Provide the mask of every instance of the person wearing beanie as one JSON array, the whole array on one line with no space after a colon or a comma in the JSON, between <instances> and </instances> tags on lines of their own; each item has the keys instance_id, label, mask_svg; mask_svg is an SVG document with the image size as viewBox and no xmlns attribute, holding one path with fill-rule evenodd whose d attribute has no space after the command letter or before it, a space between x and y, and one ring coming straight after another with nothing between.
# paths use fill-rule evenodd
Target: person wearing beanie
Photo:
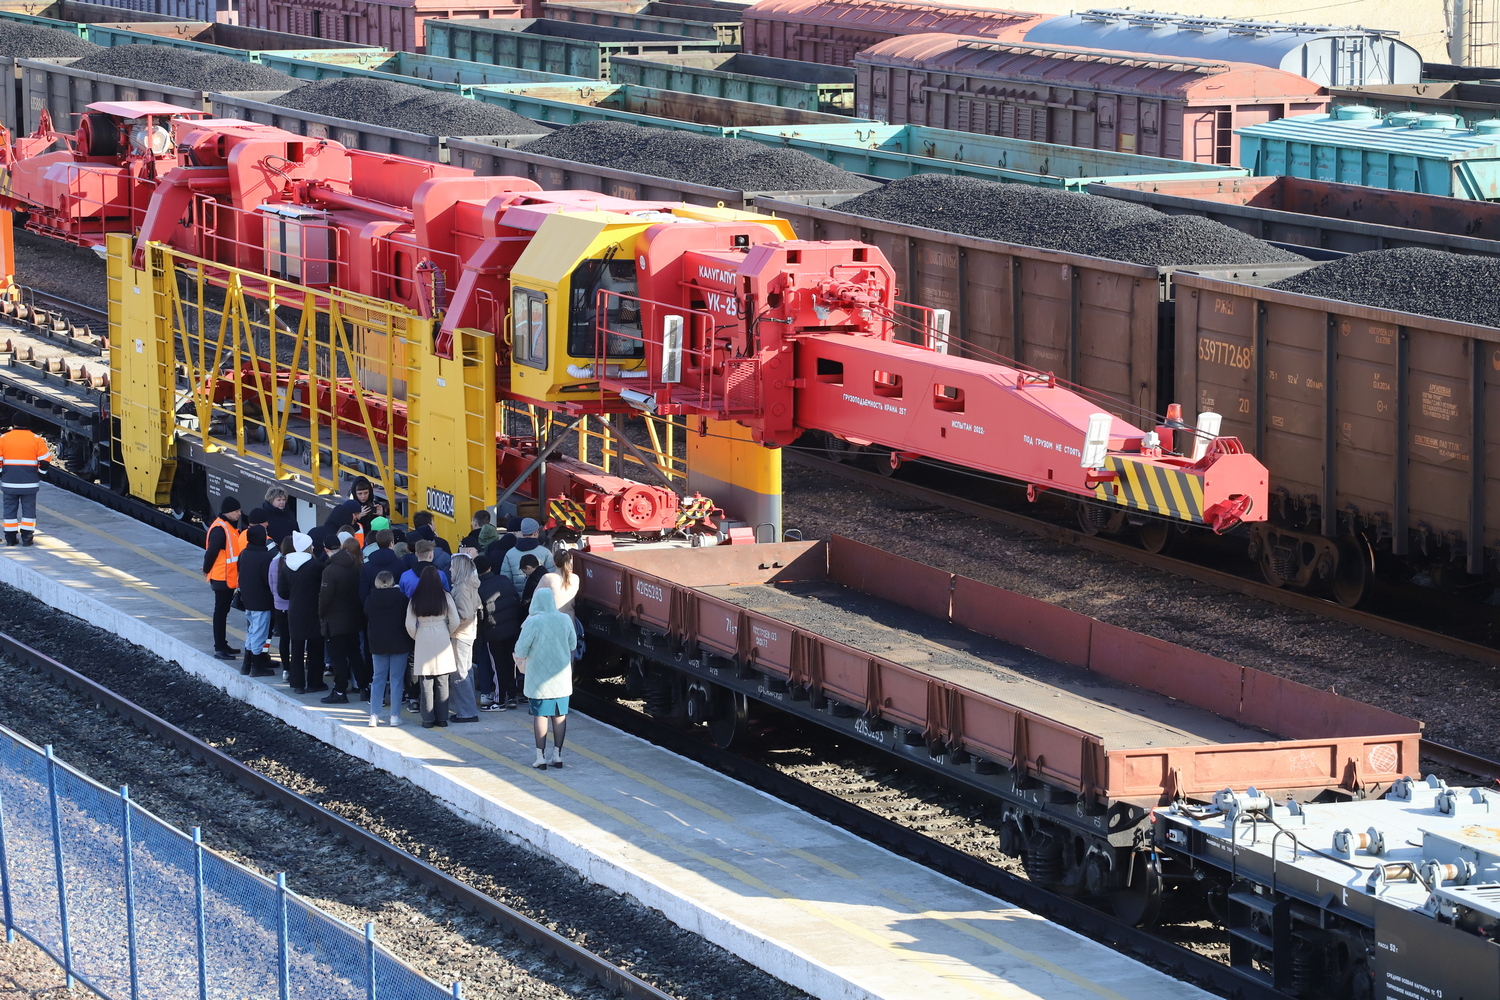
<instances>
[{"instance_id":1,"label":"person wearing beanie","mask_svg":"<svg viewBox=\"0 0 1500 1000\"><path fill-rule=\"evenodd\" d=\"M389 518L378 516L371 520L371 524L365 536L366 543L363 554L367 560L377 547L376 537L380 531L387 531L391 529ZM391 538L394 544L394 532Z\"/></svg>"},{"instance_id":2,"label":"person wearing beanie","mask_svg":"<svg viewBox=\"0 0 1500 1000\"><path fill-rule=\"evenodd\" d=\"M214 608L212 621L215 657L222 660L232 660L241 652L229 646L227 638L227 619L239 581L238 563L245 541L241 523L241 505L238 499L230 494L222 498L219 515L211 524L206 537L203 570L214 596Z\"/></svg>"},{"instance_id":3,"label":"person wearing beanie","mask_svg":"<svg viewBox=\"0 0 1500 1000\"><path fill-rule=\"evenodd\" d=\"M497 537L485 547L484 553L490 561L496 574L502 574L505 555L513 548L516 543L522 519L518 517L512 516L506 520L504 530L499 532Z\"/></svg>"},{"instance_id":4,"label":"person wearing beanie","mask_svg":"<svg viewBox=\"0 0 1500 1000\"><path fill-rule=\"evenodd\" d=\"M7 545L31 546L36 528L36 504L42 478L52 460L51 448L44 439L29 429L29 422L24 414L16 413L10 419L11 430L0 436L0 506L3 510L5 540Z\"/></svg>"},{"instance_id":5,"label":"person wearing beanie","mask_svg":"<svg viewBox=\"0 0 1500 1000\"><path fill-rule=\"evenodd\" d=\"M527 583L526 576L520 569L520 562L522 557L529 554L535 556L539 564L545 571L550 572L556 569L551 552L543 545L539 536L540 528L538 521L532 518L524 518L519 525L519 535L513 548L505 554L501 572L510 579L517 592L521 592Z\"/></svg>"},{"instance_id":6,"label":"person wearing beanie","mask_svg":"<svg viewBox=\"0 0 1500 1000\"><path fill-rule=\"evenodd\" d=\"M245 544L238 561L239 591L241 602L247 619L245 648L240 673L251 676L271 676L276 672L272 669L270 655L266 650L274 601L269 581L270 569L274 553L268 546L265 523L251 523L245 533Z\"/></svg>"}]
</instances>

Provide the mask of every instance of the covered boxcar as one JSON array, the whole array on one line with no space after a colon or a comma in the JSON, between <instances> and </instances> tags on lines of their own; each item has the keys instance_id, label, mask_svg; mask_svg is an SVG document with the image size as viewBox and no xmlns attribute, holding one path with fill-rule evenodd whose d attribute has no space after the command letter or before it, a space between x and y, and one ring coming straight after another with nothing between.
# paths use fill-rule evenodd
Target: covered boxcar
<instances>
[{"instance_id":1,"label":"covered boxcar","mask_svg":"<svg viewBox=\"0 0 1500 1000\"><path fill-rule=\"evenodd\" d=\"M522 15L522 3L491 3L457 7L446 0L407 0L403 2L382 2L378 0L242 0L241 24L319 38L325 38L379 46L392 50L425 52L425 25L427 21L454 18L516 18Z\"/></svg>"},{"instance_id":2,"label":"covered boxcar","mask_svg":"<svg viewBox=\"0 0 1500 1000\"><path fill-rule=\"evenodd\" d=\"M856 56L856 116L1023 139L1219 164L1239 163L1237 128L1325 108L1328 99L1322 88L1297 75L1256 65L1181 58L1171 59L944 34L924 34L885 41Z\"/></svg>"},{"instance_id":3,"label":"covered boxcar","mask_svg":"<svg viewBox=\"0 0 1500 1000\"><path fill-rule=\"evenodd\" d=\"M743 48L750 53L835 66L852 66L855 54L879 42L914 33L949 32L998 38L1020 38L1024 31L1048 15L978 6L947 5L919 0L763 0L744 13Z\"/></svg>"}]
</instances>

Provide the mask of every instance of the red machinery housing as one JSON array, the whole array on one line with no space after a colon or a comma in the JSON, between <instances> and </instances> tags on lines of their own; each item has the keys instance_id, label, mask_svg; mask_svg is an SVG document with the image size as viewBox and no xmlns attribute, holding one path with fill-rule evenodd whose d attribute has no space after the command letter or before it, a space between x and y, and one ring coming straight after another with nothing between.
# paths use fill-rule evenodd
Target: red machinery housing
<instances>
[{"instance_id":1,"label":"red machinery housing","mask_svg":"<svg viewBox=\"0 0 1500 1000\"><path fill-rule=\"evenodd\" d=\"M1091 401L1049 374L953 355L934 315L916 344L896 340L902 323L892 269L878 248L863 243L789 240L777 223L739 213L619 199L590 192L544 191L527 178L475 176L460 168L356 150L264 126L231 120L170 119L170 141L156 131L163 105L90 105L89 114L108 116L129 143L116 146L113 164L92 142L74 138L69 151L6 164L17 178L41 173L50 183L11 188L13 205L39 211L77 241L101 232L132 232L142 187L153 184L139 227L138 261L149 243L315 286L333 286L406 306L441 327L433 350L444 357L457 328L477 328L505 339L511 296L554 305L516 330L515 358L499 350L498 392L574 412L640 410L738 421L767 446L787 445L809 430L891 450L894 462L921 456L1019 480L1035 491L1057 490L1088 501L1220 529L1266 517L1266 472L1236 441L1173 421L1149 433L1103 411L1125 405ZM579 232L622 233L605 259L624 265L626 288L581 282L579 264L597 265ZM535 241L570 258L550 261L555 297L511 283L521 258ZM611 524L641 519L640 503L594 505ZM91 216L88 193L130 189L129 199L102 198ZM559 363L592 355L592 366ZM327 390L357 395L353 383Z\"/></svg>"}]
</instances>

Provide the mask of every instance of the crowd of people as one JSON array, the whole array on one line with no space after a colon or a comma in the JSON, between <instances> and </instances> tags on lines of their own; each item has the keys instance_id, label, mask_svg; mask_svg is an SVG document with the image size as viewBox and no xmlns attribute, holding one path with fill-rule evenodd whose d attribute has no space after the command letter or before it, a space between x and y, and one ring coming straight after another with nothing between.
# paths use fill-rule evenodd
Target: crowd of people
<instances>
[{"instance_id":1,"label":"crowd of people","mask_svg":"<svg viewBox=\"0 0 1500 1000\"><path fill-rule=\"evenodd\" d=\"M260 506L246 511L236 497L225 496L206 536L203 569L214 596L213 635L215 656L238 663L242 675L281 678L295 695L320 694L324 704L369 703L368 726L403 725L403 708L418 712L424 729L479 722L480 713L525 709L532 715L537 768L562 767L574 659L583 649L582 631L573 608L580 584L570 549L546 547L535 518L510 518L501 528L482 509L455 548L435 533L431 512L417 512L405 531L392 523L387 505L362 476L324 522L306 532L300 531L284 489L272 486ZM236 607L246 614L245 646L239 651L228 643L228 617Z\"/></svg>"}]
</instances>

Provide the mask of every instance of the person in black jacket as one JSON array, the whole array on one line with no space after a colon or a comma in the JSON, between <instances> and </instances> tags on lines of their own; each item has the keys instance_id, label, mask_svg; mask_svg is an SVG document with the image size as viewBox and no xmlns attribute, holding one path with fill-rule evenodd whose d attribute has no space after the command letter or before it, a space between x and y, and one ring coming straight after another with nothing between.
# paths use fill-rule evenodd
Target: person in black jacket
<instances>
[{"instance_id":1,"label":"person in black jacket","mask_svg":"<svg viewBox=\"0 0 1500 1000\"><path fill-rule=\"evenodd\" d=\"M361 572L360 589L360 597L362 602L368 599L374 589L375 579L380 572L389 572L398 580L407 567L402 558L393 551L394 532L387 528L375 533L374 540L375 549L366 556Z\"/></svg>"},{"instance_id":2,"label":"person in black jacket","mask_svg":"<svg viewBox=\"0 0 1500 1000\"><path fill-rule=\"evenodd\" d=\"M328 690L323 682L324 668L324 645L318 613L318 607L324 563L320 553L314 556L312 537L297 531L292 537L294 553L285 558L283 568L278 574L278 592L289 601L288 622L291 644L288 668L288 682L295 694L302 694Z\"/></svg>"},{"instance_id":3,"label":"person in black jacket","mask_svg":"<svg viewBox=\"0 0 1500 1000\"><path fill-rule=\"evenodd\" d=\"M395 577L389 570L376 573L372 591L364 603L368 641L373 663L373 677L371 685L369 726L378 726L382 701L388 698L390 726L402 726L401 709L407 663L414 646L414 641L404 627L408 600L396 584Z\"/></svg>"},{"instance_id":4,"label":"person in black jacket","mask_svg":"<svg viewBox=\"0 0 1500 1000\"><path fill-rule=\"evenodd\" d=\"M272 667L270 655L266 651L274 603L269 581L269 571L275 552L269 547L264 524L252 523L246 532L246 545L238 560L239 574L239 594L247 619L246 640L240 673L252 676L272 676L275 672Z\"/></svg>"},{"instance_id":5,"label":"person in black jacket","mask_svg":"<svg viewBox=\"0 0 1500 1000\"><path fill-rule=\"evenodd\" d=\"M358 542L351 538L342 543L336 534L328 534L324 544L329 556L322 578L318 604L318 612L334 682L332 691L322 699L322 703L339 704L348 703L347 693L352 677L357 688L366 689L367 679L362 678L363 660L360 652L359 635L364 626L363 608L359 598L359 586L362 556ZM364 698L369 699L369 693L365 689Z\"/></svg>"},{"instance_id":6,"label":"person in black jacket","mask_svg":"<svg viewBox=\"0 0 1500 1000\"><path fill-rule=\"evenodd\" d=\"M376 514L374 487L364 475L354 478L350 491L350 498L333 508L324 522L325 526L335 530L347 524L358 523L366 527Z\"/></svg>"},{"instance_id":7,"label":"person in black jacket","mask_svg":"<svg viewBox=\"0 0 1500 1000\"><path fill-rule=\"evenodd\" d=\"M532 597L548 571L547 567L541 564L535 554L527 553L520 558L518 566L524 581L520 596L521 606L528 614Z\"/></svg>"},{"instance_id":8,"label":"person in black jacket","mask_svg":"<svg viewBox=\"0 0 1500 1000\"><path fill-rule=\"evenodd\" d=\"M477 556L474 561L480 572L479 592L481 612L479 637L486 647L493 666L495 695L492 704L484 707L484 711L502 711L517 706L521 693L517 680L513 651L523 620L520 597L508 577L495 572L487 556ZM481 693L489 690L490 677L480 677Z\"/></svg>"},{"instance_id":9,"label":"person in black jacket","mask_svg":"<svg viewBox=\"0 0 1500 1000\"><path fill-rule=\"evenodd\" d=\"M278 545L298 529L296 515L289 492L285 488L274 484L266 491L263 505L268 517L267 525L269 537Z\"/></svg>"}]
</instances>

